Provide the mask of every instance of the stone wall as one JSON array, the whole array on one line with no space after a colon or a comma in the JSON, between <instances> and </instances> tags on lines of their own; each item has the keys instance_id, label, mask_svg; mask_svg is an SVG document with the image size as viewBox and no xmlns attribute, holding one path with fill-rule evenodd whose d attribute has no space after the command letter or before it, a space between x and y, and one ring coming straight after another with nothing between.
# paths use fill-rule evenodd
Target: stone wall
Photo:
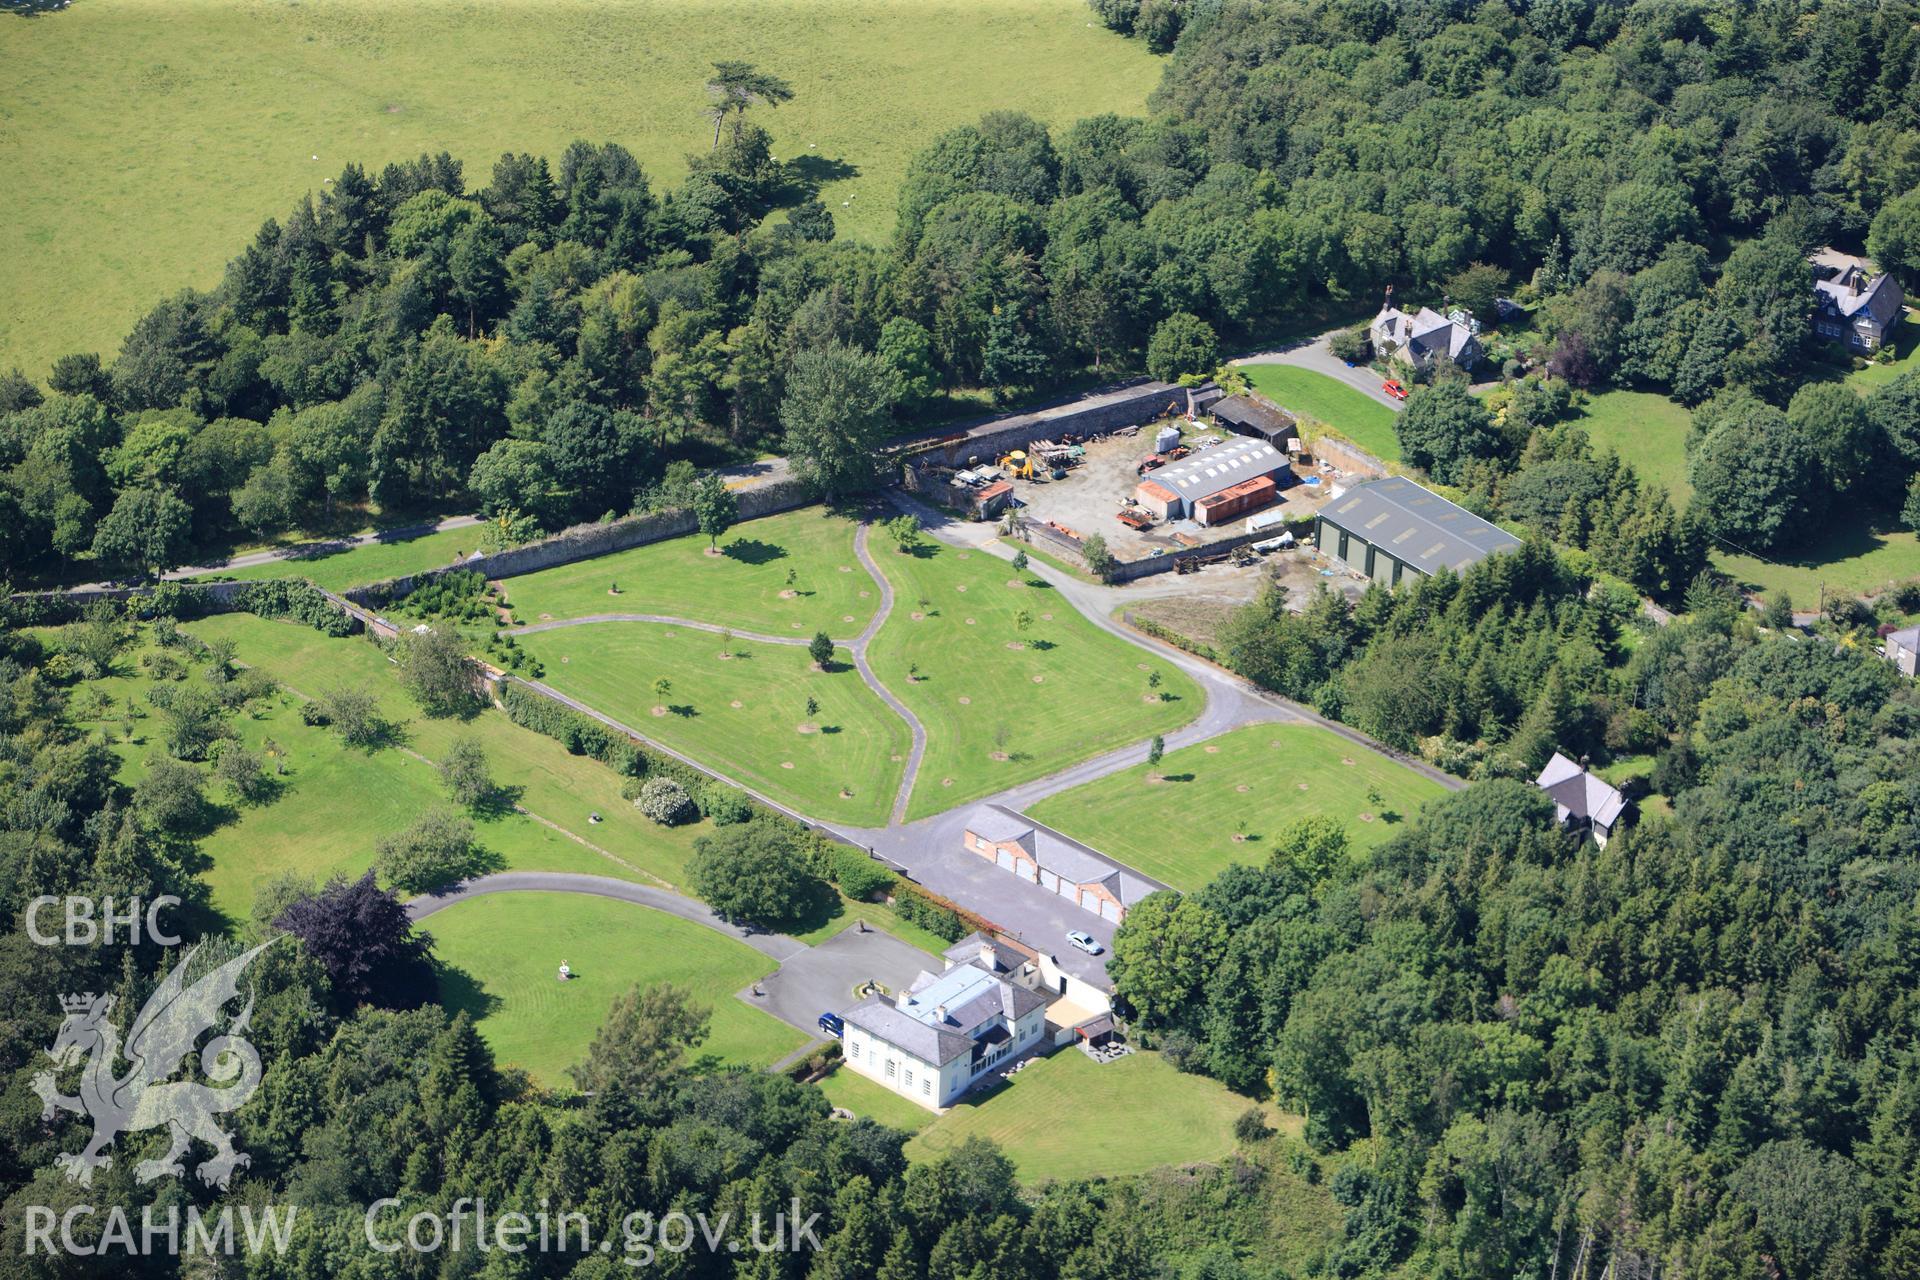
<instances>
[{"instance_id":1,"label":"stone wall","mask_svg":"<svg viewBox=\"0 0 1920 1280\"><path fill-rule=\"evenodd\" d=\"M373 607L400 598L425 582L449 572L478 572L490 580L519 576L688 534L697 530L697 519L690 509L675 509L642 514L608 522L580 525L535 542L490 553L478 553L458 563L353 589L345 593L353 601ZM802 481L789 478L737 491L740 522L806 506L816 500Z\"/></svg>"},{"instance_id":2,"label":"stone wall","mask_svg":"<svg viewBox=\"0 0 1920 1280\"><path fill-rule=\"evenodd\" d=\"M916 461L955 467L972 466L971 459L989 463L1011 449L1022 449L1033 441L1071 433L1084 436L1105 433L1124 426L1142 425L1166 415L1169 409L1185 413L1188 393L1183 388L1163 382L1141 381L1107 392L1036 411L992 418L946 435L909 442L908 447Z\"/></svg>"}]
</instances>

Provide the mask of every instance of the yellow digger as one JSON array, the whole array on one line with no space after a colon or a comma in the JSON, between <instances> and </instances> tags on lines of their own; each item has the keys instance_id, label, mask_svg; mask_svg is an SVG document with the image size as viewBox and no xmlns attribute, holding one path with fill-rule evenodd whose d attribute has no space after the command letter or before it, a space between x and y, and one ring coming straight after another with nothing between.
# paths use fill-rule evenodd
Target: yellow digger
<instances>
[{"instance_id":1,"label":"yellow digger","mask_svg":"<svg viewBox=\"0 0 1920 1280\"><path fill-rule=\"evenodd\" d=\"M999 459L997 465L1013 477L1026 480L1033 480L1037 472L1033 461L1024 451L1016 450L1010 452Z\"/></svg>"}]
</instances>

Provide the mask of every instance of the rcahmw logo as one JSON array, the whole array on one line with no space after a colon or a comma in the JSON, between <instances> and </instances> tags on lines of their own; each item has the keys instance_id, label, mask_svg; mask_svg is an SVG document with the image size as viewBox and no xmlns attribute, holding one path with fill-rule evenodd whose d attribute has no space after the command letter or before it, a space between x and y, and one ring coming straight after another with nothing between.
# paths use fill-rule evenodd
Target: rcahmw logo
<instances>
[{"instance_id":1,"label":"rcahmw logo","mask_svg":"<svg viewBox=\"0 0 1920 1280\"><path fill-rule=\"evenodd\" d=\"M36 1072L31 1081L47 1123L63 1110L91 1121L92 1133L79 1151L61 1152L54 1161L69 1182L90 1187L96 1170L112 1167L110 1149L121 1135L164 1128L170 1141L164 1151L133 1166L140 1183L182 1176L196 1140L213 1150L194 1170L204 1184L226 1190L235 1171L251 1163L215 1118L245 1105L263 1078L260 1056L244 1036L255 1003L250 990L239 1012L221 1029L225 1006L241 997L240 978L270 941L215 966L192 982L186 976L202 948L195 946L174 966L122 1031L111 1018L115 997L84 992L60 996L63 1020L52 1046L44 1051L53 1069ZM27 1250L88 1256L104 1253L144 1254L159 1246L173 1253L186 1252L231 1252L236 1239L231 1208L204 1216L197 1208L141 1209L138 1230L125 1207L76 1205L57 1215L51 1207L27 1205ZM144 909L133 899L117 910L112 900L36 898L27 910L27 933L39 945L110 945L121 932L130 945L145 939L160 946L177 946L181 939L160 929L158 911L181 900L167 895ZM283 1250L296 1217L294 1208L264 1210L243 1206L241 1237L251 1251L268 1244ZM65 929L57 934L42 930L40 915L56 903L62 907ZM198 1072L208 1081L175 1078L207 1032L216 1032L197 1052ZM62 1091L61 1075L77 1068L71 1095Z\"/></svg>"}]
</instances>

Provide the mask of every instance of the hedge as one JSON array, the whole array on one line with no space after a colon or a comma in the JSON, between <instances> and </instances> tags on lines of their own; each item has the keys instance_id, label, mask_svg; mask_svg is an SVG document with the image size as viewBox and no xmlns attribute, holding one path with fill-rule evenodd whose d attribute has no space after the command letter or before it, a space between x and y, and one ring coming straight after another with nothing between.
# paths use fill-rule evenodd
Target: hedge
<instances>
[{"instance_id":1,"label":"hedge","mask_svg":"<svg viewBox=\"0 0 1920 1280\"><path fill-rule=\"evenodd\" d=\"M1129 620L1134 627L1147 635L1211 661L1216 660L1216 651L1209 645L1192 639L1170 628L1151 619L1130 616Z\"/></svg>"},{"instance_id":2,"label":"hedge","mask_svg":"<svg viewBox=\"0 0 1920 1280\"><path fill-rule=\"evenodd\" d=\"M266 619L289 619L303 623L329 636L342 637L354 634L360 627L358 620L341 609L319 589L306 580L275 579L262 581L242 591L235 602L237 608Z\"/></svg>"},{"instance_id":3,"label":"hedge","mask_svg":"<svg viewBox=\"0 0 1920 1280\"><path fill-rule=\"evenodd\" d=\"M673 758L647 748L621 732L532 689L518 680L504 680L501 698L507 714L515 723L560 741L573 754L589 756L628 777L666 777L678 782L692 795L702 794L711 781L705 774Z\"/></svg>"}]
</instances>

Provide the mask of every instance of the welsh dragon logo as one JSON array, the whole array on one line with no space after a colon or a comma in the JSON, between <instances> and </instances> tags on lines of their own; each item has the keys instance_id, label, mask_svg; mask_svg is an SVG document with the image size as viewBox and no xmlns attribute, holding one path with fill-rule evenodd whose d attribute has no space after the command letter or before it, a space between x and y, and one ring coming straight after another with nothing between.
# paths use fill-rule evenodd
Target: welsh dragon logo
<instances>
[{"instance_id":1,"label":"welsh dragon logo","mask_svg":"<svg viewBox=\"0 0 1920 1280\"><path fill-rule=\"evenodd\" d=\"M80 1153L62 1153L56 1160L69 1181L91 1186L94 1169L111 1167L112 1155L104 1153L120 1134L167 1126L172 1144L162 1157L140 1161L134 1172L140 1182L184 1174L182 1159L195 1137L216 1149L216 1156L198 1164L197 1174L204 1183L226 1189L234 1171L251 1163L215 1121L217 1114L240 1108L256 1091L262 1075L260 1056L243 1036L253 1008L253 995L223 1034L209 1041L199 1053L200 1070L220 1088L188 1080L170 1081L201 1035L214 1027L226 1002L239 997L238 977L268 944L261 944L187 985L185 975L200 947L193 948L167 976L132 1021L122 1048L119 1031L108 1018L115 998L88 994L61 997L66 1018L48 1055L56 1070L37 1073L32 1086L43 1101L42 1120L51 1120L57 1108L91 1118L94 1128L91 1139ZM83 1061L77 1097L59 1094L55 1073ZM121 1077L114 1074L116 1060L123 1055L131 1070Z\"/></svg>"}]
</instances>

